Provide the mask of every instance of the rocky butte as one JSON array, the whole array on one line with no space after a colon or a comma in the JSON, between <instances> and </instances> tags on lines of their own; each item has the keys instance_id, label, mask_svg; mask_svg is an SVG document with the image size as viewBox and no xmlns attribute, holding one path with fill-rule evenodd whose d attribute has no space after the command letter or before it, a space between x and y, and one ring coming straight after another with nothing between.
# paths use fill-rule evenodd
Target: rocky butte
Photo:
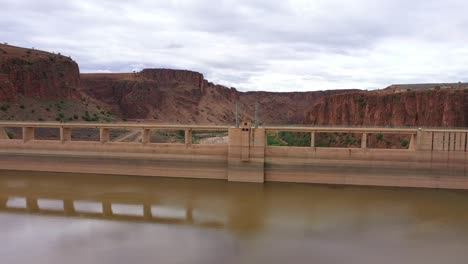
<instances>
[{"instance_id":1,"label":"rocky butte","mask_svg":"<svg viewBox=\"0 0 468 264\"><path fill-rule=\"evenodd\" d=\"M80 85L80 79L78 66L74 61L69 58L59 55L32 49L26 49L5 45L0 45L0 101L6 101L15 102L19 96L49 99L57 99L72 98L78 96L77 89Z\"/></svg>"}]
</instances>

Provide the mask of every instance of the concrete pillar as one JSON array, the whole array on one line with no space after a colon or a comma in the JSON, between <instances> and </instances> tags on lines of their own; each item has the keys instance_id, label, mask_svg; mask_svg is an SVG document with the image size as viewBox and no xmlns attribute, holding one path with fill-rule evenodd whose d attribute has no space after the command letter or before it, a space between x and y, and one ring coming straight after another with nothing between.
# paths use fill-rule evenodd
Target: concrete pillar
<instances>
[{"instance_id":1,"label":"concrete pillar","mask_svg":"<svg viewBox=\"0 0 468 264\"><path fill-rule=\"evenodd\" d=\"M68 215L74 215L76 212L73 200L71 200L65 199L67 200L63 200L63 205L65 214Z\"/></svg>"},{"instance_id":2,"label":"concrete pillar","mask_svg":"<svg viewBox=\"0 0 468 264\"><path fill-rule=\"evenodd\" d=\"M26 202L27 210L30 212L37 212L39 211L38 200L35 198L26 198Z\"/></svg>"},{"instance_id":3,"label":"concrete pillar","mask_svg":"<svg viewBox=\"0 0 468 264\"><path fill-rule=\"evenodd\" d=\"M363 133L362 136L361 143L361 147L362 149L366 149L367 147L367 133Z\"/></svg>"},{"instance_id":4,"label":"concrete pillar","mask_svg":"<svg viewBox=\"0 0 468 264\"><path fill-rule=\"evenodd\" d=\"M113 214L112 207L110 202L104 202L103 201L102 206L103 215L108 216L112 216Z\"/></svg>"},{"instance_id":5,"label":"concrete pillar","mask_svg":"<svg viewBox=\"0 0 468 264\"><path fill-rule=\"evenodd\" d=\"M185 145L187 146L191 146L192 144L192 130L190 129L185 129Z\"/></svg>"},{"instance_id":6,"label":"concrete pillar","mask_svg":"<svg viewBox=\"0 0 468 264\"><path fill-rule=\"evenodd\" d=\"M33 127L23 127L22 131L23 133L23 141L25 142L36 139L35 138L35 128Z\"/></svg>"},{"instance_id":7,"label":"concrete pillar","mask_svg":"<svg viewBox=\"0 0 468 264\"><path fill-rule=\"evenodd\" d=\"M315 147L315 132L311 132L311 136L310 134L311 140L311 145L309 146L314 147Z\"/></svg>"},{"instance_id":8,"label":"concrete pillar","mask_svg":"<svg viewBox=\"0 0 468 264\"><path fill-rule=\"evenodd\" d=\"M150 143L150 138L151 130L149 129L143 129L142 134L142 143L145 144Z\"/></svg>"},{"instance_id":9,"label":"concrete pillar","mask_svg":"<svg viewBox=\"0 0 468 264\"><path fill-rule=\"evenodd\" d=\"M109 142L109 129L107 128L100 128L100 142L103 143Z\"/></svg>"},{"instance_id":10,"label":"concrete pillar","mask_svg":"<svg viewBox=\"0 0 468 264\"><path fill-rule=\"evenodd\" d=\"M266 132L264 128L252 128L244 123L242 123L243 127L239 128L229 128L228 163L228 181L247 182L251 182L264 183L264 163L266 138L265 134Z\"/></svg>"},{"instance_id":11,"label":"concrete pillar","mask_svg":"<svg viewBox=\"0 0 468 264\"><path fill-rule=\"evenodd\" d=\"M71 141L71 128L69 128L61 127L60 130L60 139L62 143L67 141Z\"/></svg>"}]
</instances>

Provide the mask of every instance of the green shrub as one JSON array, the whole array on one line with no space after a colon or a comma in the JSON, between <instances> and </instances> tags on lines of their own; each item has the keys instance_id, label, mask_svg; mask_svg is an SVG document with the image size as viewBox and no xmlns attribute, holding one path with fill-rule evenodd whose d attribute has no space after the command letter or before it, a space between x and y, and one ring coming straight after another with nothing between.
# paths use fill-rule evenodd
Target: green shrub
<instances>
[{"instance_id":1,"label":"green shrub","mask_svg":"<svg viewBox=\"0 0 468 264\"><path fill-rule=\"evenodd\" d=\"M11 107L7 104L5 104L1 106L0 109L1 110L5 112L9 110L8 109Z\"/></svg>"},{"instance_id":2,"label":"green shrub","mask_svg":"<svg viewBox=\"0 0 468 264\"><path fill-rule=\"evenodd\" d=\"M11 131L7 131L7 135L9 139L13 139L14 137L14 133Z\"/></svg>"},{"instance_id":3,"label":"green shrub","mask_svg":"<svg viewBox=\"0 0 468 264\"><path fill-rule=\"evenodd\" d=\"M358 104L362 107L364 107L366 104L366 102L364 98L362 97L361 97L357 100L358 102Z\"/></svg>"},{"instance_id":4,"label":"green shrub","mask_svg":"<svg viewBox=\"0 0 468 264\"><path fill-rule=\"evenodd\" d=\"M408 147L409 143L409 140L405 138L406 139L402 139L401 142L401 146L404 147Z\"/></svg>"},{"instance_id":5,"label":"green shrub","mask_svg":"<svg viewBox=\"0 0 468 264\"><path fill-rule=\"evenodd\" d=\"M383 138L383 134L379 133L376 135L377 140L379 141L383 140L384 136Z\"/></svg>"}]
</instances>

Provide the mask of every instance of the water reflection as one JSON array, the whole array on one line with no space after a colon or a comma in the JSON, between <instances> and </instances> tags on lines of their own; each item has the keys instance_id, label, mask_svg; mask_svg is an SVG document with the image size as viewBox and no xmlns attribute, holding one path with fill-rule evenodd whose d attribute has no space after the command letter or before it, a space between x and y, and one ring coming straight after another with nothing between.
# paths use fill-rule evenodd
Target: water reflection
<instances>
[{"instance_id":1,"label":"water reflection","mask_svg":"<svg viewBox=\"0 0 468 264\"><path fill-rule=\"evenodd\" d=\"M37 263L125 263L138 259L138 263L206 263L283 263L292 259L300 262L335 263L464 263L468 241L468 192L462 191L315 186L296 184L269 184L263 185L239 184L215 181L113 176L0 171L0 231L3 235L0 244L0 255L6 256L7 263L25 263L33 260ZM70 255L79 256L84 249L90 257L79 260L71 260ZM426 257L436 249L439 256ZM26 248L30 255L21 254Z\"/></svg>"}]
</instances>

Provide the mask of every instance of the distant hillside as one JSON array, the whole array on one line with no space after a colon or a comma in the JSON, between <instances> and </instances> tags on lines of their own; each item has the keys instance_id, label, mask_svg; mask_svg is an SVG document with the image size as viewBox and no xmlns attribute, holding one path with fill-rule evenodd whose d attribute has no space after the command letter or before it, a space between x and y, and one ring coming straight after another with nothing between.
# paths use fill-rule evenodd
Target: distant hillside
<instances>
[{"instance_id":1,"label":"distant hillside","mask_svg":"<svg viewBox=\"0 0 468 264\"><path fill-rule=\"evenodd\" d=\"M468 83L464 83L458 82L460 83L437 83L415 84L395 84L388 87L382 91L401 92L411 91L430 90L451 89L468 89Z\"/></svg>"}]
</instances>

